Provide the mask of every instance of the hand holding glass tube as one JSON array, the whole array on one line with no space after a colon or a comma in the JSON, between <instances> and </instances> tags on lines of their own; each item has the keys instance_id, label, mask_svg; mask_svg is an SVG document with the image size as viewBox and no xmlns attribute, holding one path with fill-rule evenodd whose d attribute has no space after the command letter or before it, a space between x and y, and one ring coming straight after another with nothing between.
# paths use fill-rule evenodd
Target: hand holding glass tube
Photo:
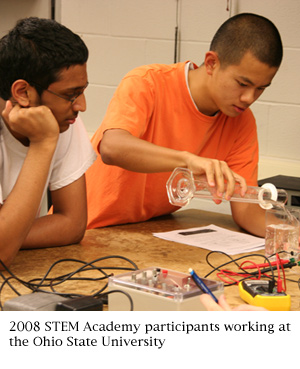
<instances>
[{"instance_id":1,"label":"hand holding glass tube","mask_svg":"<svg viewBox=\"0 0 300 369\"><path fill-rule=\"evenodd\" d=\"M193 197L200 198L226 201L224 197L218 196L216 188L209 186L204 175L198 178L194 178L193 174L189 169L183 168L176 168L168 180L166 185L170 203L176 206L184 206L188 204ZM262 208L267 209L272 208L272 203L279 203L286 204L288 196L286 190L278 189L272 184L265 184L261 187L254 187L248 186L246 193L242 197L240 185L236 184L235 189L230 201L254 203L259 204Z\"/></svg>"}]
</instances>

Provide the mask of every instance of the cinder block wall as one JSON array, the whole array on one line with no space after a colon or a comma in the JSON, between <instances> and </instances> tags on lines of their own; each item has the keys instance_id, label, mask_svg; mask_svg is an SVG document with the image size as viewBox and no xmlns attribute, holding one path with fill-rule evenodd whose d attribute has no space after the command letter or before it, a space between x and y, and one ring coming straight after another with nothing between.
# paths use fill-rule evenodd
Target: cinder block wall
<instances>
[{"instance_id":1,"label":"cinder block wall","mask_svg":"<svg viewBox=\"0 0 300 369\"><path fill-rule=\"evenodd\" d=\"M36 16L46 18L51 18L51 0L0 0L0 37L7 33L7 31L14 27L15 24L18 19L30 16Z\"/></svg>"},{"instance_id":2,"label":"cinder block wall","mask_svg":"<svg viewBox=\"0 0 300 369\"><path fill-rule=\"evenodd\" d=\"M60 0L60 21L82 35L90 50L89 71L90 86L87 91L88 109L83 118L89 132L93 133L101 122L114 91L124 74L136 66L151 63L173 63L175 51L175 27L178 26L179 34L177 57L178 61L191 60L199 64L203 61L204 54L208 49L210 41L219 25L230 16L240 12L254 12L270 18L280 30L284 46L284 61L271 86L252 107L256 117L260 146L260 163L259 179L273 175L282 174L300 176L300 146L299 142L300 124L300 76L298 72L300 65L300 0L231 0L162 0Z\"/></svg>"},{"instance_id":3,"label":"cinder block wall","mask_svg":"<svg viewBox=\"0 0 300 369\"><path fill-rule=\"evenodd\" d=\"M284 61L272 84L252 107L257 120L260 149L259 179L280 174L300 177L300 75L299 71L300 63L300 0L292 0L150 0L56 0L56 19L81 35L89 47L90 53L88 68L90 85L86 93L88 110L81 115L91 136L101 123L108 104L120 80L128 71L137 66L150 63L173 63L175 51L175 27L178 27L177 61L191 60L198 64L202 63L205 53L208 49L210 41L219 25L230 16L242 12L254 12L267 17L274 22L280 31L284 46ZM14 25L16 18L31 15L50 16L50 0L0 0L1 33Z\"/></svg>"}]
</instances>

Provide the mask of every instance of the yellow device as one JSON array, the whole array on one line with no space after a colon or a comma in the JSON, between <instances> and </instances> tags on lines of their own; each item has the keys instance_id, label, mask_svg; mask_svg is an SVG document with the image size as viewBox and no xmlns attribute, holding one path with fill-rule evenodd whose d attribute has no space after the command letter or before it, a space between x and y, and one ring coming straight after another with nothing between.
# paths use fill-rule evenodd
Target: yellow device
<instances>
[{"instance_id":1,"label":"yellow device","mask_svg":"<svg viewBox=\"0 0 300 369\"><path fill-rule=\"evenodd\" d=\"M270 287L269 281L261 280L247 280L239 283L239 289L240 297L246 302L252 305L262 307L272 311L289 311L291 307L291 300L290 295L288 295L284 292L278 292L275 290L269 291Z\"/></svg>"}]
</instances>

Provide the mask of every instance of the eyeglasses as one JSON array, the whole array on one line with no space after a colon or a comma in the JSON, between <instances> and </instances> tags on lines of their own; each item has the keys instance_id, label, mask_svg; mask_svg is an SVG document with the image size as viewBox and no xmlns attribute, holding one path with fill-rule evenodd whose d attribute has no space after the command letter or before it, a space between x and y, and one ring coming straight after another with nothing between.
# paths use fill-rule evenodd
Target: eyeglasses
<instances>
[{"instance_id":1,"label":"eyeglasses","mask_svg":"<svg viewBox=\"0 0 300 369\"><path fill-rule=\"evenodd\" d=\"M31 83L35 86L43 89L43 91L46 91L56 96L68 101L73 105L77 98L84 93L85 90L88 86L89 82L87 82L87 83L80 91L73 94L69 96L69 97L58 94L48 89L44 89L43 86L40 85L34 82L35 83Z\"/></svg>"}]
</instances>

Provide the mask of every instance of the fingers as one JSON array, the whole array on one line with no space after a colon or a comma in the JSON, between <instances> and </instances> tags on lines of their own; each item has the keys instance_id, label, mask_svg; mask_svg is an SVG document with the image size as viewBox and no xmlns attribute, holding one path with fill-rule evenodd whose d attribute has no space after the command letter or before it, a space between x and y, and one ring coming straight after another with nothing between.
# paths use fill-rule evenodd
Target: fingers
<instances>
[{"instance_id":1,"label":"fingers","mask_svg":"<svg viewBox=\"0 0 300 369\"><path fill-rule=\"evenodd\" d=\"M46 139L57 139L59 134L59 126L51 110L46 106L41 105L36 107L32 107L24 108L17 104L13 105L11 101L7 101L4 109L2 113L4 119L10 128L12 132L13 132L28 138L30 142L40 142Z\"/></svg>"},{"instance_id":2,"label":"fingers","mask_svg":"<svg viewBox=\"0 0 300 369\"><path fill-rule=\"evenodd\" d=\"M228 166L226 162L213 159L206 159L206 164L204 168L209 186L216 188L216 196L220 198L220 200L215 199L214 201L217 203L220 203L224 193L225 195L225 199L229 201L231 197L235 190L236 180L242 181L242 177L237 176Z\"/></svg>"},{"instance_id":3,"label":"fingers","mask_svg":"<svg viewBox=\"0 0 300 369\"><path fill-rule=\"evenodd\" d=\"M219 306L223 309L222 310L226 311L230 311L232 310L231 308L227 302L224 294L223 294L219 297L218 302Z\"/></svg>"},{"instance_id":4,"label":"fingers","mask_svg":"<svg viewBox=\"0 0 300 369\"><path fill-rule=\"evenodd\" d=\"M247 190L247 185L245 179L231 170L226 162L215 159L204 158L196 156L193 156L191 160L187 163L188 168L196 175L200 175L204 173L206 176L207 182L210 187L216 189L212 192L214 195L214 202L218 204L222 202L223 195L228 202L236 190L236 186L237 182L240 186L239 193L242 196L244 196Z\"/></svg>"},{"instance_id":5,"label":"fingers","mask_svg":"<svg viewBox=\"0 0 300 369\"><path fill-rule=\"evenodd\" d=\"M215 172L217 192L218 196L221 197L224 195L224 198L229 202L236 189L236 183L240 184L242 192L241 195L244 196L247 189L247 187L245 179L232 171L229 167L226 162L222 161L218 161L215 165Z\"/></svg>"},{"instance_id":6,"label":"fingers","mask_svg":"<svg viewBox=\"0 0 300 369\"><path fill-rule=\"evenodd\" d=\"M200 296L200 300L201 302L208 311L230 311L231 309L229 305L227 303L225 299L224 295L221 295L218 301L218 305L208 294L203 294L201 295Z\"/></svg>"},{"instance_id":7,"label":"fingers","mask_svg":"<svg viewBox=\"0 0 300 369\"><path fill-rule=\"evenodd\" d=\"M245 179L241 176L233 172L234 177L236 182L239 183L240 187L240 193L242 197L245 196L245 195L247 191L247 184Z\"/></svg>"},{"instance_id":8,"label":"fingers","mask_svg":"<svg viewBox=\"0 0 300 369\"><path fill-rule=\"evenodd\" d=\"M200 300L201 302L208 311L222 311L223 309L207 294L204 294L200 295Z\"/></svg>"},{"instance_id":9,"label":"fingers","mask_svg":"<svg viewBox=\"0 0 300 369\"><path fill-rule=\"evenodd\" d=\"M12 102L9 100L7 100L5 106L4 110L2 112L2 116L7 120L9 115L13 108Z\"/></svg>"},{"instance_id":10,"label":"fingers","mask_svg":"<svg viewBox=\"0 0 300 369\"><path fill-rule=\"evenodd\" d=\"M246 304L242 304L233 309L231 309L231 308L227 302L224 295L221 295L218 300L218 304L207 294L203 294L199 297L201 302L205 307L208 311L268 311L265 308Z\"/></svg>"},{"instance_id":11,"label":"fingers","mask_svg":"<svg viewBox=\"0 0 300 369\"><path fill-rule=\"evenodd\" d=\"M255 306L246 304L242 304L233 309L233 311L268 311L268 310L262 307Z\"/></svg>"}]
</instances>

